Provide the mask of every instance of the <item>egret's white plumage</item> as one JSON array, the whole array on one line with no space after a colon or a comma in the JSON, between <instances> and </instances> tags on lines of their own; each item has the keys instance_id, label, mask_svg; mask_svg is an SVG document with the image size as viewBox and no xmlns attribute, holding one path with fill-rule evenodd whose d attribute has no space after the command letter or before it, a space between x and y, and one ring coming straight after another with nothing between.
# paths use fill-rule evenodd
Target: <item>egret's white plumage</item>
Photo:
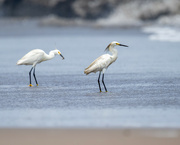
<instances>
[{"instance_id":1,"label":"egret's white plumage","mask_svg":"<svg viewBox=\"0 0 180 145\"><path fill-rule=\"evenodd\" d=\"M100 92L101 92L100 82L99 81L101 73L102 71L103 73L102 81L104 86L104 87L106 91L107 93L107 91L104 81L104 73L107 68L114 62L115 62L118 56L118 52L116 48L115 47L116 45L128 47L129 46L121 44L116 41L114 41L110 43L105 50L108 51L109 51L113 54L112 55L108 54L105 54L99 57L95 60L85 69L84 73L87 75L92 72L96 73L97 72L99 71L100 72L99 76L98 81Z\"/></svg>"},{"instance_id":2,"label":"egret's white plumage","mask_svg":"<svg viewBox=\"0 0 180 145\"><path fill-rule=\"evenodd\" d=\"M17 61L17 65L31 65L35 66L37 64L43 62L41 61L46 61L52 59L54 56L59 54L59 55L61 54L59 50L53 50L49 52L49 55L44 52L43 50L39 49L36 49L32 50L25 55L19 60Z\"/></svg>"},{"instance_id":3,"label":"egret's white plumage","mask_svg":"<svg viewBox=\"0 0 180 145\"><path fill-rule=\"evenodd\" d=\"M118 57L114 57L108 54L105 54L99 57L90 64L88 68L85 69L84 73L88 75L89 73L93 72L95 73L99 71L103 71L103 69L107 69L111 63L112 64L117 58Z\"/></svg>"},{"instance_id":4,"label":"egret's white plumage","mask_svg":"<svg viewBox=\"0 0 180 145\"><path fill-rule=\"evenodd\" d=\"M37 64L42 62L45 61L49 60L55 57L55 55L60 55L62 58L63 60L64 58L59 50L56 49L49 52L49 54L46 54L43 50L39 49L35 49L33 50L32 50L25 55L19 60L17 61L17 65L32 65L32 67L29 73L30 83L29 87L30 86L32 86L31 81L31 72L34 68L34 70L33 74L37 85L38 87L38 85L35 74L35 68Z\"/></svg>"}]
</instances>

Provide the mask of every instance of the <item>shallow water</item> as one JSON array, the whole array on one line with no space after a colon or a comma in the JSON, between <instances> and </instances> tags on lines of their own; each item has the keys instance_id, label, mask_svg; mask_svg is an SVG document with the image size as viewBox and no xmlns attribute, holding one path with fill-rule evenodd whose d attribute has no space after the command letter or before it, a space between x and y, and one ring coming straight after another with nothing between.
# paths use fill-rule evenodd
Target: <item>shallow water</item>
<instances>
[{"instance_id":1,"label":"shallow water","mask_svg":"<svg viewBox=\"0 0 180 145\"><path fill-rule=\"evenodd\" d=\"M148 34L144 34L139 30L104 29L78 28L58 28L36 27L29 30L23 27L22 30L17 26L5 35L5 31L9 29L8 26L3 31L1 27L0 42L0 59L1 57L0 67L0 127L94 127L145 128L180 128L180 47L180 43L176 42L166 42L152 41L148 39ZM129 46L128 48L122 47L118 47L119 53L119 57L115 63L108 69L105 75L105 81L108 92L99 93L97 81L98 74L91 74L87 76L83 74L84 69L96 58L101 55L108 44L108 43L114 40L118 41ZM58 56L51 60L37 65L36 76L40 86L28 87L29 81L28 73L31 67L29 66L16 66L16 62L25 54L32 49L44 49L47 54L50 50L55 48L55 44L65 57L65 61Z\"/></svg>"}]
</instances>

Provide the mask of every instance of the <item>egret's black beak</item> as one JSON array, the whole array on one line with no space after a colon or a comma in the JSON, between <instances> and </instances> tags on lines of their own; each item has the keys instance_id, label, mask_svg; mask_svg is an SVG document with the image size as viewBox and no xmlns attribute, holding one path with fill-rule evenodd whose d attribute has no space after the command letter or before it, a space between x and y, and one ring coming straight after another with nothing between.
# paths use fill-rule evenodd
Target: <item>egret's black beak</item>
<instances>
[{"instance_id":1,"label":"egret's black beak","mask_svg":"<svg viewBox=\"0 0 180 145\"><path fill-rule=\"evenodd\" d=\"M119 44L119 46L129 47L127 45Z\"/></svg>"},{"instance_id":2,"label":"egret's black beak","mask_svg":"<svg viewBox=\"0 0 180 145\"><path fill-rule=\"evenodd\" d=\"M61 59L65 59L61 53L60 56L63 58Z\"/></svg>"}]
</instances>

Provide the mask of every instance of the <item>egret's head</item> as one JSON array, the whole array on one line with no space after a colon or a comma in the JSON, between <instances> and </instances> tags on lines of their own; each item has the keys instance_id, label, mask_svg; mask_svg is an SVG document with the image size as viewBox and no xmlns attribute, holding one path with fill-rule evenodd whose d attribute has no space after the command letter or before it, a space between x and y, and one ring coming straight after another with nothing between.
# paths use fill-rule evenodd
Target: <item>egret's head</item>
<instances>
[{"instance_id":1,"label":"egret's head","mask_svg":"<svg viewBox=\"0 0 180 145\"><path fill-rule=\"evenodd\" d=\"M115 47L117 45L127 47L129 46L118 43L120 42L115 41L114 41L110 43L105 50L106 51L110 51L110 49Z\"/></svg>"},{"instance_id":2,"label":"egret's head","mask_svg":"<svg viewBox=\"0 0 180 145\"><path fill-rule=\"evenodd\" d=\"M57 49L54 50L55 54L55 55L59 55L63 58L61 59L64 59L63 54L62 56L61 52Z\"/></svg>"}]
</instances>

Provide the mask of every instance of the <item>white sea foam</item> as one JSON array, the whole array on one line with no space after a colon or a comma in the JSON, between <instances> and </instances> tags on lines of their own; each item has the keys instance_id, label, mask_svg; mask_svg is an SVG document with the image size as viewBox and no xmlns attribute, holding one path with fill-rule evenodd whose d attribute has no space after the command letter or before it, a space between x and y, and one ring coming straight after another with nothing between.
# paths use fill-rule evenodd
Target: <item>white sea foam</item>
<instances>
[{"instance_id":1,"label":"white sea foam","mask_svg":"<svg viewBox=\"0 0 180 145\"><path fill-rule=\"evenodd\" d=\"M127 3L121 4L114 9L114 11L106 18L101 18L97 20L97 24L103 26L117 26L121 27L122 26L142 26L148 24L156 24L172 26L180 26L180 11L179 9L180 5L180 1L178 0L170 0L172 1L166 0L158 0L156 1L131 1Z\"/></svg>"},{"instance_id":2,"label":"white sea foam","mask_svg":"<svg viewBox=\"0 0 180 145\"><path fill-rule=\"evenodd\" d=\"M143 32L148 33L150 33L149 38L151 40L167 41L172 42L180 42L180 30L179 28L167 27L145 27L144 29L143 27Z\"/></svg>"},{"instance_id":3,"label":"white sea foam","mask_svg":"<svg viewBox=\"0 0 180 145\"><path fill-rule=\"evenodd\" d=\"M117 3L117 6L113 8L112 12L106 17L99 17L98 19L94 20L90 20L84 19L84 17L83 13L86 13L86 11L81 12L81 9L79 4L75 11L81 16L77 18L63 18L52 15L42 18L40 24L46 26L82 26L113 27L138 27L147 25L154 25L169 26L173 26L180 27L180 1L178 0L158 0L154 1L154 0L149 1L137 0L136 1L130 0L130 1L122 3Z\"/></svg>"}]
</instances>

